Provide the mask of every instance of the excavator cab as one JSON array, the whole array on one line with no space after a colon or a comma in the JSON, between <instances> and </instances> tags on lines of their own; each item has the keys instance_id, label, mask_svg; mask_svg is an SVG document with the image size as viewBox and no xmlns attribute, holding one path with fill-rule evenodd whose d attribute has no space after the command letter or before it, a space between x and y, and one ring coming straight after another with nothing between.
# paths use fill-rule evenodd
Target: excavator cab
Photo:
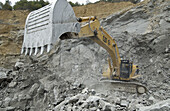
<instances>
[{"instance_id":1,"label":"excavator cab","mask_svg":"<svg viewBox=\"0 0 170 111\"><path fill-rule=\"evenodd\" d=\"M133 65L133 63L128 60L121 60L120 65L120 78L123 80L130 80L130 78L133 78L141 76L138 74L139 72L138 66L135 65ZM132 68L135 66L135 68L134 69ZM132 70L134 70L135 69L135 71Z\"/></svg>"},{"instance_id":2,"label":"excavator cab","mask_svg":"<svg viewBox=\"0 0 170 111\"><path fill-rule=\"evenodd\" d=\"M121 60L120 69L120 77L123 78L127 79L130 78L130 74L132 73L132 68L133 64L128 61L130 60Z\"/></svg>"}]
</instances>

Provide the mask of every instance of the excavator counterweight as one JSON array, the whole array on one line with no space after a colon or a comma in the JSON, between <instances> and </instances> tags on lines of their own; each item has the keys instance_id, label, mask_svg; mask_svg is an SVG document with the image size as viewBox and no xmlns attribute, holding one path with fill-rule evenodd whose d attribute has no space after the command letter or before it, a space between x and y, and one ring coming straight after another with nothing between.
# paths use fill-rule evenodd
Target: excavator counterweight
<instances>
[{"instance_id":1,"label":"excavator counterweight","mask_svg":"<svg viewBox=\"0 0 170 111\"><path fill-rule=\"evenodd\" d=\"M109 53L111 59L108 60L109 64L108 70L105 72L103 72L104 79L104 83L105 82L124 84L128 84L133 87L136 91L137 92L141 94L146 92L147 88L143 85L135 82L128 82L140 76L138 73L139 70L137 65L135 65L131 62L128 60L121 60L116 42L115 42L114 38L109 35L100 24L100 21L94 16L88 17L84 17L76 18L75 14L71 6L67 1L68 0L56 0L55 2L39 9L30 13L27 18L25 26L24 40L21 53L23 53L26 55L32 55L43 54L45 48L48 53L58 40L70 39L89 38L102 47Z\"/></svg>"}]
</instances>

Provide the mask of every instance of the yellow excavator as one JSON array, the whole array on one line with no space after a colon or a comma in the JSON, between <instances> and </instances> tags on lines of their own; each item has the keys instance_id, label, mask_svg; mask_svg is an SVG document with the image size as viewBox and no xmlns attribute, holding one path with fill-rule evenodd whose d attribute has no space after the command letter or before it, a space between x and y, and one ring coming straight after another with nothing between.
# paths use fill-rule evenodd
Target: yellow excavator
<instances>
[{"instance_id":1,"label":"yellow excavator","mask_svg":"<svg viewBox=\"0 0 170 111\"><path fill-rule=\"evenodd\" d=\"M128 60L121 60L119 53L119 51L116 43L114 39L106 32L102 26L100 26L100 22L95 16L87 17L83 17L77 18L71 6L67 1L68 0L56 0L56 1L48 5L30 13L27 18L25 26L24 40L21 53L27 55L32 55L43 54L44 51L50 52L51 48L54 46L57 41L67 39L71 39L88 38L92 40L105 49L109 54L111 59L112 60L108 59L109 66L107 70L108 71L103 72L103 77L105 78L100 81L115 83L124 84L128 84L134 87L136 91L136 92L140 94L147 92L147 88L143 85L137 82L130 82L134 79L135 79L140 76L138 73L139 71L138 66L133 64L133 63Z\"/></svg>"}]
</instances>

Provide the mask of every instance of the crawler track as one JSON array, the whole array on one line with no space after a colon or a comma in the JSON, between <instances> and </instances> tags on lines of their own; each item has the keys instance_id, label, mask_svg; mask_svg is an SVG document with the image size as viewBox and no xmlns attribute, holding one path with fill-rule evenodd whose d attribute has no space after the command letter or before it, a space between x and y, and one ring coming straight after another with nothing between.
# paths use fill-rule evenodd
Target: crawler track
<instances>
[{"instance_id":1,"label":"crawler track","mask_svg":"<svg viewBox=\"0 0 170 111\"><path fill-rule=\"evenodd\" d=\"M148 92L147 91L146 85L145 87L143 84L136 82L129 82L114 80L110 80L106 78L103 78L99 81L105 83L110 83L114 85L114 90L125 92L128 92L141 94Z\"/></svg>"}]
</instances>

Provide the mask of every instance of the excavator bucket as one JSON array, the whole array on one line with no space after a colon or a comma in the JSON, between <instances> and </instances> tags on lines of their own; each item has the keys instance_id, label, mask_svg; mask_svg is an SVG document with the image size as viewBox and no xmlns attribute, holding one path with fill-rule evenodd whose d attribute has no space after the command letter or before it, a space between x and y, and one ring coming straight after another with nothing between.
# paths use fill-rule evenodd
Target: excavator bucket
<instances>
[{"instance_id":1,"label":"excavator bucket","mask_svg":"<svg viewBox=\"0 0 170 111\"><path fill-rule=\"evenodd\" d=\"M27 55L33 55L31 54L37 55L38 53L42 54L46 48L47 53L48 52L49 52L53 45L58 41L60 36L66 33L79 33L80 29L80 25L78 22L74 12L71 6L67 1L68 0L56 0L56 1L50 4L32 12L29 14L26 20L25 28L23 46L22 44L22 49L21 53Z\"/></svg>"}]
</instances>

